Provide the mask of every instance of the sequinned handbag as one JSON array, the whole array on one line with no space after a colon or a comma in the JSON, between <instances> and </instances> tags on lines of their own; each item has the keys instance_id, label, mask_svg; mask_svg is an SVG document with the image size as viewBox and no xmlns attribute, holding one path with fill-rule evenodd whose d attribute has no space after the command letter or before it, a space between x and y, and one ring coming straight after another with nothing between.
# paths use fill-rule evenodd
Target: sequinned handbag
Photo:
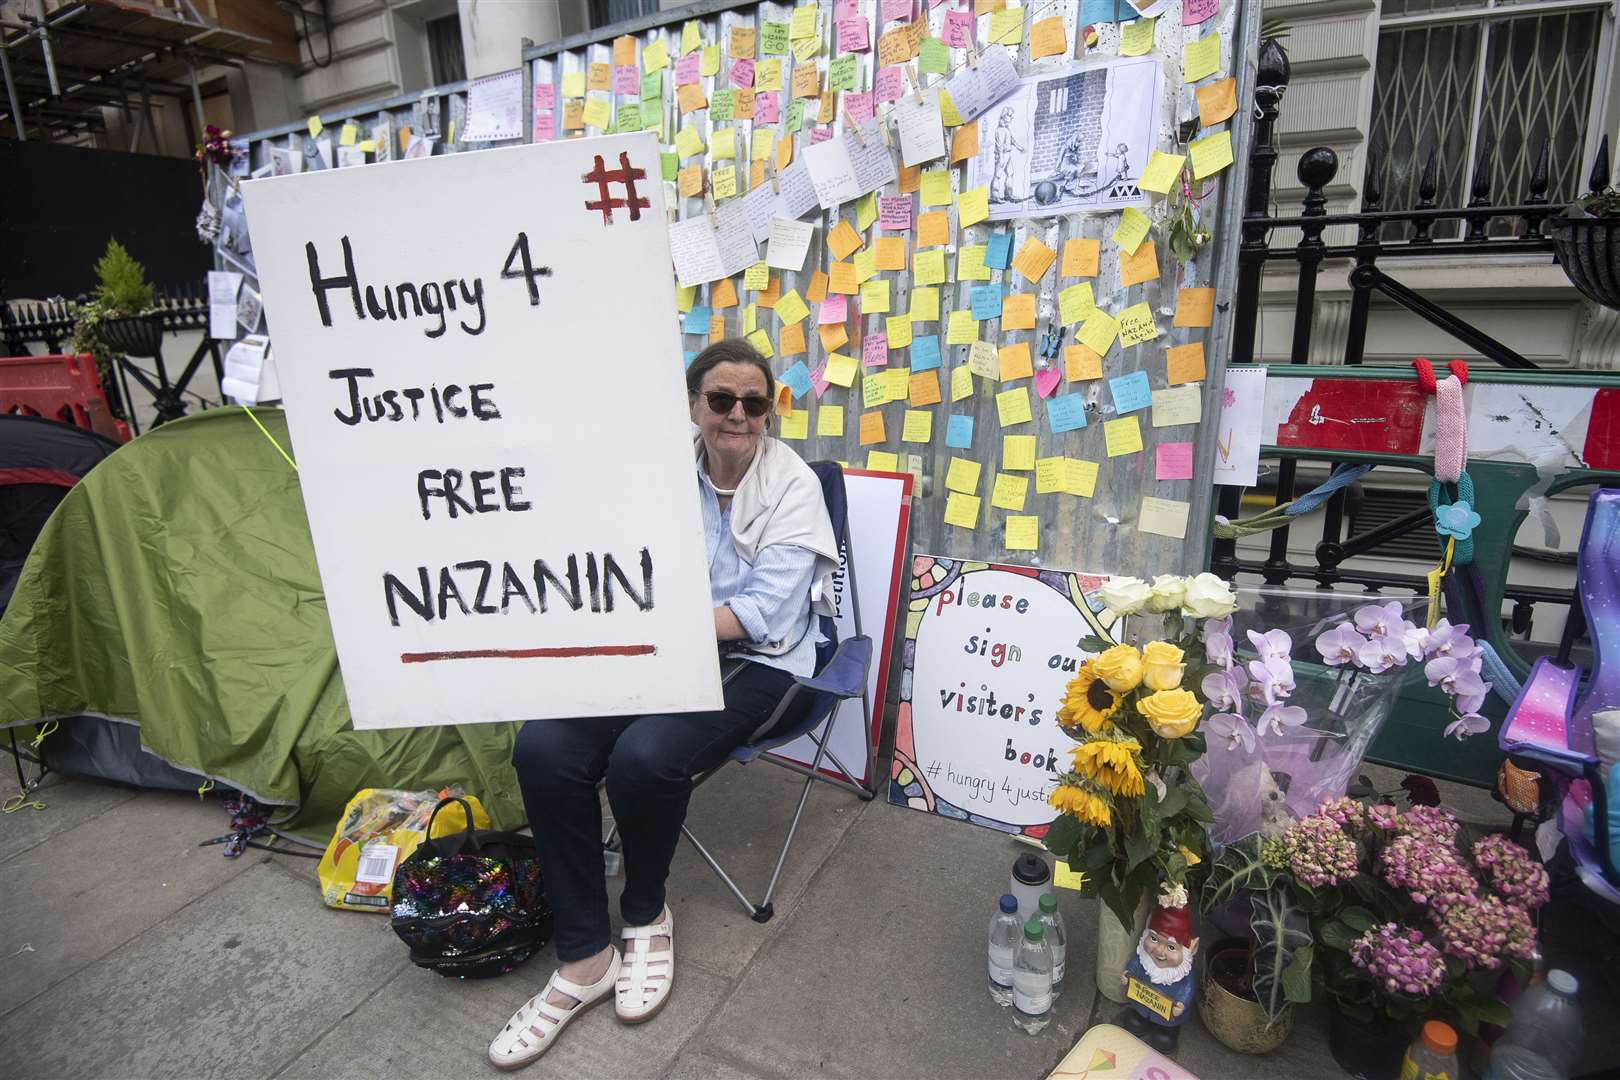
<instances>
[{"instance_id":1,"label":"sequinned handbag","mask_svg":"<svg viewBox=\"0 0 1620 1080\"><path fill-rule=\"evenodd\" d=\"M395 870L391 928L410 947L411 962L450 977L483 978L503 974L523 963L548 942L553 931L553 915L543 888L541 873L532 838L515 833L473 829L432 837L432 816L428 818L428 837ZM472 815L464 799L453 797L440 800L432 815L452 803L460 803L470 823Z\"/></svg>"}]
</instances>

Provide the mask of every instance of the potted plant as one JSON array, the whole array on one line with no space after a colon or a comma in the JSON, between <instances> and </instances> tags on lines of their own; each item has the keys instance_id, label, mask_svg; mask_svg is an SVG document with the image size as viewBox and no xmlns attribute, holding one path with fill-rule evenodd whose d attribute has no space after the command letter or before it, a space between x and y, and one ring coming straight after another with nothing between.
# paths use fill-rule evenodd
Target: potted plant
<instances>
[{"instance_id":1,"label":"potted plant","mask_svg":"<svg viewBox=\"0 0 1620 1080\"><path fill-rule=\"evenodd\" d=\"M1203 903L1206 911L1246 894L1251 908L1247 937L1226 940L1213 948L1206 963L1199 998L1200 1015L1206 1028L1225 1046L1242 1053L1261 1054L1277 1049L1293 1030L1293 1004L1311 1000L1311 937L1307 919L1286 887L1280 887L1261 861L1259 844L1229 846L1215 863L1206 882Z\"/></svg>"},{"instance_id":2,"label":"potted plant","mask_svg":"<svg viewBox=\"0 0 1620 1080\"><path fill-rule=\"evenodd\" d=\"M1606 135L1600 144L1591 179L1591 190L1548 222L1557 260L1573 284L1590 299L1612 309L1620 309L1620 194L1609 184L1608 141Z\"/></svg>"},{"instance_id":3,"label":"potted plant","mask_svg":"<svg viewBox=\"0 0 1620 1080\"><path fill-rule=\"evenodd\" d=\"M98 284L89 301L79 306L76 316L73 338L74 349L94 355L105 386L109 384L111 358L118 354L147 357L157 355L161 346L162 320L155 308L153 286L146 280L144 269L116 239L109 239L106 250L95 266Z\"/></svg>"},{"instance_id":4,"label":"potted plant","mask_svg":"<svg viewBox=\"0 0 1620 1080\"><path fill-rule=\"evenodd\" d=\"M1115 615L1154 614L1163 616L1164 637L1138 647L1089 637L1081 644L1092 656L1081 664L1056 715L1061 728L1075 740L1071 769L1063 773L1049 800L1060 813L1044 838L1048 848L1082 876L1081 894L1100 897L1104 905L1099 922L1098 990L1114 1002L1126 1000L1119 973L1132 956L1155 896L1185 890L1189 872L1206 858L1206 829L1212 817L1202 790L1187 769L1204 752L1204 737L1196 730L1205 702L1183 684L1195 685L1205 665L1198 621L1228 613L1236 606L1228 586L1210 573L1192 578L1160 576L1151 585L1133 578L1116 578L1102 589L1103 602Z\"/></svg>"}]
</instances>

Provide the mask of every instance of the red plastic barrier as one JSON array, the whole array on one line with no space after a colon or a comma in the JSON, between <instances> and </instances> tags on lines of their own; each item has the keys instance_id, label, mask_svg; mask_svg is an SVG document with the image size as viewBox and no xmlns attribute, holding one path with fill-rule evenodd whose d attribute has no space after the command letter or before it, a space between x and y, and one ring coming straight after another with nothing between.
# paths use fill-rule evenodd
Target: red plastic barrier
<instances>
[{"instance_id":1,"label":"red plastic barrier","mask_svg":"<svg viewBox=\"0 0 1620 1080\"><path fill-rule=\"evenodd\" d=\"M40 416L110 435L115 427L118 440L127 442L131 438L125 422L113 420L91 354L37 356L0 357L0 413ZM92 409L99 414L100 423L92 423Z\"/></svg>"}]
</instances>

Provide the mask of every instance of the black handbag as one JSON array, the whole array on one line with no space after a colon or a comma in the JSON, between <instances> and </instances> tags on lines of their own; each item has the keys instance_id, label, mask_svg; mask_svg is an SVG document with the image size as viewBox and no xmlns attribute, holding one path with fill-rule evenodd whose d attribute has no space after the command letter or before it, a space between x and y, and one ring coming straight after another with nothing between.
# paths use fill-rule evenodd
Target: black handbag
<instances>
[{"instance_id":1,"label":"black handbag","mask_svg":"<svg viewBox=\"0 0 1620 1080\"><path fill-rule=\"evenodd\" d=\"M395 869L391 928L410 947L411 962L450 977L483 978L503 974L523 963L550 940L554 923L532 838L515 833L474 829L433 837L433 818L447 805L459 802L470 825L473 815L464 798L452 797L440 800L429 819L426 839Z\"/></svg>"}]
</instances>

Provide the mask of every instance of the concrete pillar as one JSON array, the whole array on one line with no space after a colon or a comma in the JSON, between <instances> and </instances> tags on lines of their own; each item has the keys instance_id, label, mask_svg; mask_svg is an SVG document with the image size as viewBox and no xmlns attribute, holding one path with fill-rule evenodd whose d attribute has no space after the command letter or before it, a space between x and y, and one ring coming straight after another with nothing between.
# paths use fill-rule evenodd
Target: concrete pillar
<instances>
[{"instance_id":1,"label":"concrete pillar","mask_svg":"<svg viewBox=\"0 0 1620 1080\"><path fill-rule=\"evenodd\" d=\"M559 0L457 0L468 78L475 78L521 66L522 39L526 37L537 43L554 40L562 36Z\"/></svg>"}]
</instances>

